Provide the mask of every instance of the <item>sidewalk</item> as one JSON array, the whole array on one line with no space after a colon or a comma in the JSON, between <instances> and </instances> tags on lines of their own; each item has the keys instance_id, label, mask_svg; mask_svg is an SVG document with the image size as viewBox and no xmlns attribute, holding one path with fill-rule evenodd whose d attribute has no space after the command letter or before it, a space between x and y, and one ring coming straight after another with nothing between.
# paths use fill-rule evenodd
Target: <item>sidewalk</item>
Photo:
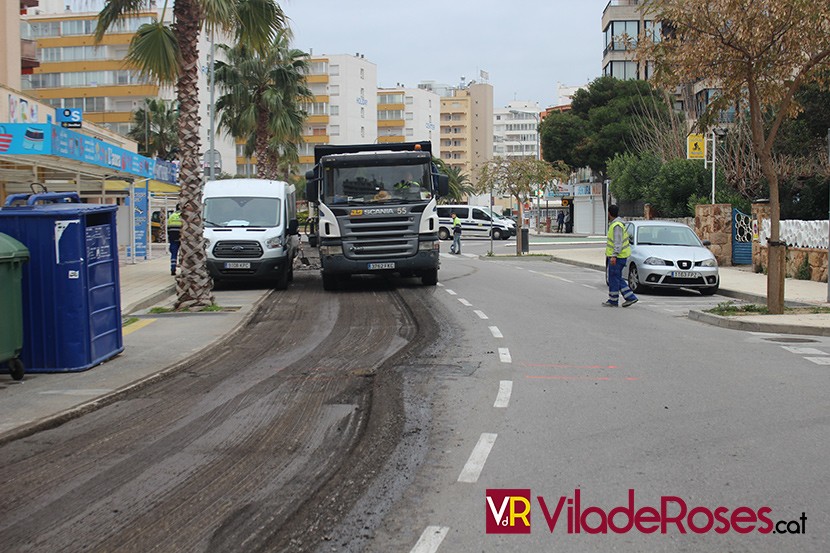
<instances>
[{"instance_id":1,"label":"sidewalk","mask_svg":"<svg viewBox=\"0 0 830 553\"><path fill-rule=\"evenodd\" d=\"M123 328L124 351L119 355L87 371L55 374L27 373L22 381L14 381L8 374L0 374L0 445L58 425L116 400L127 392L161 379L194 357L231 336L248 321L258 303L271 291L265 287L251 290L222 290L214 292L217 304L236 310L206 313L176 313L152 314L147 310L152 306L172 306L175 299L175 279L169 273L169 258L154 251L154 259L133 264L123 259L120 268L122 317L138 319ZM722 317L693 311L689 317L711 324L745 330L830 336L830 314L812 315L769 315ZM553 260L604 271L603 237L561 235L563 248L550 244L531 246L531 253L550 255ZM765 303L766 276L730 267L720 269L722 294L758 303ZM826 306L827 284L788 279L785 287L786 301ZM569 248L566 244L598 242L597 247ZM306 254L310 257L317 252L306 246Z\"/></svg>"}]
</instances>

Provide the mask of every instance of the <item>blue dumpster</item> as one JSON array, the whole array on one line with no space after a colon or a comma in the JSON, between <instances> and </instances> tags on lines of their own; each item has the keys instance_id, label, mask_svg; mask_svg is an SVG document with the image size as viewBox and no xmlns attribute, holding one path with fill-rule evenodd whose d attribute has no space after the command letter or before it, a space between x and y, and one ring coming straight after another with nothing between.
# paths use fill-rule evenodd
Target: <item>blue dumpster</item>
<instances>
[{"instance_id":1,"label":"blue dumpster","mask_svg":"<svg viewBox=\"0 0 830 553\"><path fill-rule=\"evenodd\" d=\"M124 351L121 327L120 285L116 233L116 205L83 204L76 193L12 194L0 210L0 231L16 239L28 248L31 260L23 267L22 292L24 344L20 357L29 373L83 371Z\"/></svg>"}]
</instances>

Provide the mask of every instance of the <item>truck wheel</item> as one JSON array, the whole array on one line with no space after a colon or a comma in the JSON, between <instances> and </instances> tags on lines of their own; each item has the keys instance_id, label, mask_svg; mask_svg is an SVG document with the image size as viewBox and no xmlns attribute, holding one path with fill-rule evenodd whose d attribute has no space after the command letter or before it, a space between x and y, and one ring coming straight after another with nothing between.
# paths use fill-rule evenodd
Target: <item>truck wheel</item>
<instances>
[{"instance_id":1,"label":"truck wheel","mask_svg":"<svg viewBox=\"0 0 830 553\"><path fill-rule=\"evenodd\" d=\"M441 227L439 230L438 235L440 240L447 240L451 237L450 236L448 229Z\"/></svg>"},{"instance_id":2,"label":"truck wheel","mask_svg":"<svg viewBox=\"0 0 830 553\"><path fill-rule=\"evenodd\" d=\"M332 291L337 290L338 286L339 280L336 275L322 272L323 289L327 291Z\"/></svg>"},{"instance_id":3,"label":"truck wheel","mask_svg":"<svg viewBox=\"0 0 830 553\"><path fill-rule=\"evenodd\" d=\"M23 379L25 371L24 365L21 360L17 358L13 358L8 361L9 370L11 376L14 380L19 381Z\"/></svg>"},{"instance_id":4,"label":"truck wheel","mask_svg":"<svg viewBox=\"0 0 830 553\"><path fill-rule=\"evenodd\" d=\"M422 273L421 277L422 285L427 286L433 286L437 285L438 279L438 269L432 269Z\"/></svg>"}]
</instances>

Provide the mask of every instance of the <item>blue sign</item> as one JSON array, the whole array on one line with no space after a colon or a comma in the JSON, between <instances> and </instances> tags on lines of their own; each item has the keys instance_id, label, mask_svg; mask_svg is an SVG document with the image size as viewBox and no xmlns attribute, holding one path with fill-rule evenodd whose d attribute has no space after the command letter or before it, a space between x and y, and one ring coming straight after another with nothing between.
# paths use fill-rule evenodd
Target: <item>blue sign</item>
<instances>
[{"instance_id":1,"label":"blue sign","mask_svg":"<svg viewBox=\"0 0 830 553\"><path fill-rule=\"evenodd\" d=\"M148 158L93 137L53 125L41 124L10 124L0 124L0 155L53 155L115 170L135 176L154 179L173 184L177 183L177 168L174 163Z\"/></svg>"},{"instance_id":2,"label":"blue sign","mask_svg":"<svg viewBox=\"0 0 830 553\"><path fill-rule=\"evenodd\" d=\"M133 195L134 202L132 206L134 217L134 223L133 232L135 244L135 257L147 258L148 231L149 219L148 220L149 200L149 193L147 180L143 180L143 186L134 188ZM127 250L127 256L131 258L131 249L128 245ZM129 197L125 204L130 205Z\"/></svg>"},{"instance_id":3,"label":"blue sign","mask_svg":"<svg viewBox=\"0 0 830 553\"><path fill-rule=\"evenodd\" d=\"M78 108L56 108L56 119L62 128L82 128L83 114L82 109Z\"/></svg>"}]
</instances>

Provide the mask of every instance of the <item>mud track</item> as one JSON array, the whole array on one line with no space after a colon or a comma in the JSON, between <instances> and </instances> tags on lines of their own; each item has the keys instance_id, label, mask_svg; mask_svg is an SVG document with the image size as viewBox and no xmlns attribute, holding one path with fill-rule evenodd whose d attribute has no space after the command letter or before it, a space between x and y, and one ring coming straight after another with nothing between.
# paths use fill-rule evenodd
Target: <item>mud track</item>
<instances>
[{"instance_id":1,"label":"mud track","mask_svg":"<svg viewBox=\"0 0 830 553\"><path fill-rule=\"evenodd\" d=\"M440 333L430 309L431 288L356 283L338 293L324 293L316 274L299 273L290 291L270 294L245 329L168 377L81 418L0 447L0 551L212 551L309 551L326 543L359 550L359 541L338 534L382 467L392 457L409 425L404 412L405 378L402 369Z\"/></svg>"}]
</instances>

